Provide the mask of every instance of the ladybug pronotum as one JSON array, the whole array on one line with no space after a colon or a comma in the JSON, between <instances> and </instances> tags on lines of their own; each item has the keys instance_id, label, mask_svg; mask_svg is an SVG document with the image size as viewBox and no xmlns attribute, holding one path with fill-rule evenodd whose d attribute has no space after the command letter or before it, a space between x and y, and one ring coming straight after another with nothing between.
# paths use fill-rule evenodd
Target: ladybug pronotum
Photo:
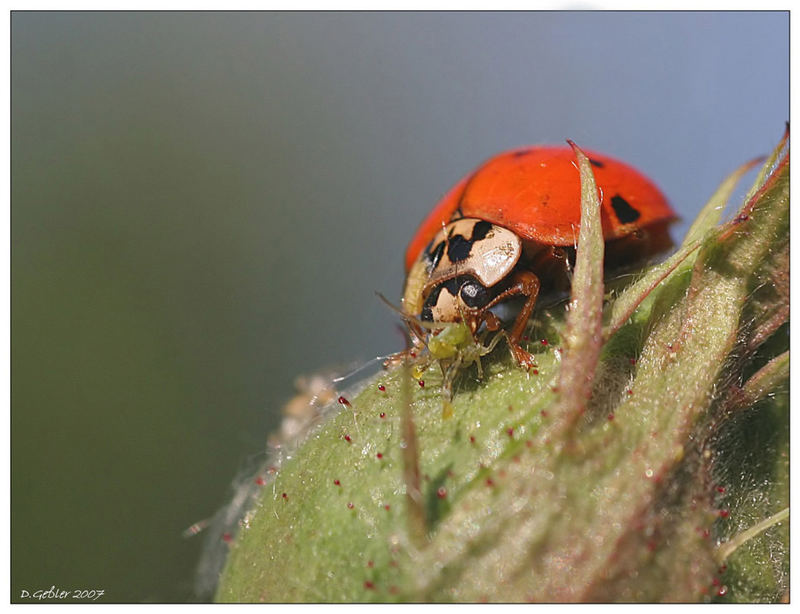
<instances>
[{"instance_id":1,"label":"ladybug pronotum","mask_svg":"<svg viewBox=\"0 0 800 614\"><path fill-rule=\"evenodd\" d=\"M518 345L541 290L567 290L580 226L580 177L571 147L533 146L498 154L463 179L443 197L419 228L406 251L406 276L402 311L413 318L432 323L464 322L474 334L484 323L491 330L499 329L500 321L490 309L515 296L524 301L507 336L512 353L521 366L531 367L533 358ZM587 151L601 197L601 220L606 246L605 268L609 269L642 261L672 246L667 226L677 218L663 195L651 181L629 165L602 154ZM424 337L420 328L416 332L419 339Z\"/></svg>"}]
</instances>

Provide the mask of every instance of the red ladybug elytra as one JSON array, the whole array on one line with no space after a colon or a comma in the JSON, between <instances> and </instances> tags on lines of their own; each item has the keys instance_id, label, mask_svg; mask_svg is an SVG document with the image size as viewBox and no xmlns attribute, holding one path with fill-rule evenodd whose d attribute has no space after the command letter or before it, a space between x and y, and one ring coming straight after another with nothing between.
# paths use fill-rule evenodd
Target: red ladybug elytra
<instances>
[{"instance_id":1,"label":"red ladybug elytra","mask_svg":"<svg viewBox=\"0 0 800 614\"><path fill-rule=\"evenodd\" d=\"M580 226L580 177L571 147L533 146L498 154L453 186L423 222L407 248L405 262L407 274L403 300L404 313L428 322L466 322L474 333L484 322L492 330L501 325L490 309L509 298L520 295L525 301L508 336L511 350L520 364L530 367L533 358L518 345L541 288L568 288L568 272ZM642 260L672 246L667 227L676 217L662 193L650 180L629 165L602 154L587 151L601 196L601 219L606 245L606 269Z\"/></svg>"}]
</instances>

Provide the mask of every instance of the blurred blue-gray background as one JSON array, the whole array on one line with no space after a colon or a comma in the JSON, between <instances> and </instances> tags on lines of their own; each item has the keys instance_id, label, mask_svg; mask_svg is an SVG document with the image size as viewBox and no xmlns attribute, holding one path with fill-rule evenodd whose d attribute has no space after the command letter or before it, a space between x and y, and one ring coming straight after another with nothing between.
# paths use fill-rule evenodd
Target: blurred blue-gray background
<instances>
[{"instance_id":1,"label":"blurred blue-gray background","mask_svg":"<svg viewBox=\"0 0 800 614\"><path fill-rule=\"evenodd\" d=\"M12 599L41 588L105 589L104 601L183 601L192 599L192 573L203 543L181 538L181 530L223 504L233 477L264 446L297 375L361 361L402 348L392 313L374 297L376 289L397 302L403 281L402 253L417 224L448 187L488 156L503 149L538 142L563 143L565 138L632 162L659 183L685 221L689 222L726 173L777 143L789 114L789 13L162 13L12 13Z\"/></svg>"}]
</instances>

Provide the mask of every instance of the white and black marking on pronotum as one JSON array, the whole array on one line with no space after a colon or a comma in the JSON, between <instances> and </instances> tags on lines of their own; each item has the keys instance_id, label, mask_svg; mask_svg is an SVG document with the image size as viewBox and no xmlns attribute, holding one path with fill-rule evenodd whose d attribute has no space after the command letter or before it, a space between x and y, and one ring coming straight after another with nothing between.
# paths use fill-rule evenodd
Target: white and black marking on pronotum
<instances>
[{"instance_id":1,"label":"white and black marking on pronotum","mask_svg":"<svg viewBox=\"0 0 800 614\"><path fill-rule=\"evenodd\" d=\"M433 240L426 250L425 255L429 262L429 270L433 270L438 265L445 250L451 263L463 262L471 255L474 245L479 241L485 239L492 227L491 223L482 220L475 223L469 238L460 233L456 233L451 229L446 240L440 240L434 247Z\"/></svg>"}]
</instances>

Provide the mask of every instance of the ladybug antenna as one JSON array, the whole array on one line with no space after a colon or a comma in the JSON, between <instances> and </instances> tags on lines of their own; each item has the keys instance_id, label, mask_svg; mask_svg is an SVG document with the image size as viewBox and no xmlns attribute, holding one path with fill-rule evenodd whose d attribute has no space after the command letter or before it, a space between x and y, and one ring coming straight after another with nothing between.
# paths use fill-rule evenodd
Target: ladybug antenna
<instances>
[{"instance_id":1,"label":"ladybug antenna","mask_svg":"<svg viewBox=\"0 0 800 614\"><path fill-rule=\"evenodd\" d=\"M406 321L413 320L413 317L407 314L400 308L396 306L392 303L381 293L376 291L375 293L377 297L393 311Z\"/></svg>"}]
</instances>

